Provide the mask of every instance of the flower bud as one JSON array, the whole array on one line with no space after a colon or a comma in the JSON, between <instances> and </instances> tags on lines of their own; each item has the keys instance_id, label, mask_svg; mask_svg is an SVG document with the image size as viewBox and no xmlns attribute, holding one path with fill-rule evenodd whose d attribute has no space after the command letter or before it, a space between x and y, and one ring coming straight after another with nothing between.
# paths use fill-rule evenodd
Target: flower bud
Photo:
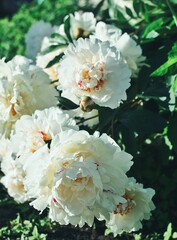
<instances>
[{"instance_id":1,"label":"flower bud","mask_svg":"<svg viewBox=\"0 0 177 240\"><path fill-rule=\"evenodd\" d=\"M94 107L94 103L92 99L91 98L87 96L83 96L81 99L80 103L80 107L82 111L87 112L88 112L92 111Z\"/></svg>"}]
</instances>

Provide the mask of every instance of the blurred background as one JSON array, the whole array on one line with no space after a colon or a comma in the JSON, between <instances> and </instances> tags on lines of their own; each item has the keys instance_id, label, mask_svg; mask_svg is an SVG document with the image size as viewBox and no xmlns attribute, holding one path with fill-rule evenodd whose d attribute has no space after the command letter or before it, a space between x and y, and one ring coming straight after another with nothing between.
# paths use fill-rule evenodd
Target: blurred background
<instances>
[{"instance_id":1,"label":"blurred background","mask_svg":"<svg viewBox=\"0 0 177 240\"><path fill-rule=\"evenodd\" d=\"M23 3L28 3L34 1L32 0L1 0L0 3L0 18L7 17L11 17L19 8Z\"/></svg>"}]
</instances>

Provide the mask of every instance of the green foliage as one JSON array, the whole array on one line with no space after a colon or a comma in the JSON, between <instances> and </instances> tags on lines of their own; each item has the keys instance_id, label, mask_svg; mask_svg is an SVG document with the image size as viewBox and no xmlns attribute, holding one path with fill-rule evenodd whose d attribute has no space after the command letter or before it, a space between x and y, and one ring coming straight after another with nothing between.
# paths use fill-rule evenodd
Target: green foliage
<instances>
[{"instance_id":1,"label":"green foliage","mask_svg":"<svg viewBox=\"0 0 177 240\"><path fill-rule=\"evenodd\" d=\"M168 60L162 65L151 74L152 77L168 75L171 75L176 74L177 70L177 43L175 43L172 48L172 49L168 54Z\"/></svg>"},{"instance_id":2,"label":"green foliage","mask_svg":"<svg viewBox=\"0 0 177 240\"><path fill-rule=\"evenodd\" d=\"M22 220L18 214L17 218L11 221L10 222L9 227L2 227L0 230L0 235L1 239L9 239L24 240L46 240L47 235L42 233L40 234L37 227L34 223L27 220Z\"/></svg>"},{"instance_id":3,"label":"green foliage","mask_svg":"<svg viewBox=\"0 0 177 240\"><path fill-rule=\"evenodd\" d=\"M25 35L32 24L42 19L47 22L53 23L57 25L57 24L61 24L65 15L76 10L77 6L74 0L68 0L64 1L60 0L56 1L45 0L38 5L35 0L30 4L26 4L21 7L17 14L12 17L12 19L1 19L0 22L0 58L5 57L9 60L16 55L19 54L25 55Z\"/></svg>"},{"instance_id":4,"label":"green foliage","mask_svg":"<svg viewBox=\"0 0 177 240\"><path fill-rule=\"evenodd\" d=\"M107 0L108 7L104 9L104 2L100 0L100 3L94 10L85 5L85 9L92 10L108 23L112 23L116 26L131 34L136 34L143 49L143 55L147 57L147 64L150 66L143 66L138 78L132 80L132 86L127 90L128 100L121 104L119 108L114 110L102 107L98 108L99 112L99 125L94 129L108 134L118 142L121 147L134 156L134 165L130 173L136 176L137 180L144 183L145 186L152 186L156 191L155 201L156 209L153 214L152 218L148 223L144 222L144 228L140 233L130 234L120 236L116 239L148 240L173 239L177 238L177 233L172 231L172 227L177 230L176 211L176 204L175 195L177 183L177 138L176 136L177 128L177 40L176 15L177 1L167 1L133 0L133 10L128 7L124 10L117 8L113 1ZM31 24L41 19L54 24L60 24L63 20L64 16L76 10L77 6L71 0L63 1L59 0L55 1L46 0L44 1L38 1L39 4L24 5L12 19L4 19L0 20L0 56L9 59L18 54L25 54L24 36ZM35 213L31 213L31 209L25 205L21 207L8 198L6 193L1 189L2 200L0 202L0 210L2 210L0 235L1 239L54 239L60 228L42 216L40 220L34 217ZM65 32L68 39L65 39L57 33L52 36L53 44L49 49L45 49L44 53L48 52L64 45L72 41L69 30L69 17L65 19ZM78 106L64 98L60 97L60 103L63 108L68 109L73 109ZM62 58L63 54L60 54L49 63L48 67L52 66ZM12 215L5 216L5 212L4 208L11 205L14 208L9 210ZM14 220L12 220L16 212L20 213L21 219L19 216ZM28 213L30 216L30 220L25 220ZM83 125L82 129L89 129ZM167 224L168 226L167 230L164 234ZM106 234L110 233L108 228Z\"/></svg>"},{"instance_id":5,"label":"green foliage","mask_svg":"<svg viewBox=\"0 0 177 240\"><path fill-rule=\"evenodd\" d=\"M70 33L70 16L69 15L65 17L64 22L64 30L69 42L72 42L72 39Z\"/></svg>"},{"instance_id":6,"label":"green foliage","mask_svg":"<svg viewBox=\"0 0 177 240\"><path fill-rule=\"evenodd\" d=\"M164 236L164 240L168 240L172 238L172 239L176 239L177 237L177 232L173 232L172 229L172 225L170 222L167 227L167 229L163 236Z\"/></svg>"},{"instance_id":7,"label":"green foliage","mask_svg":"<svg viewBox=\"0 0 177 240\"><path fill-rule=\"evenodd\" d=\"M103 131L107 131L124 149L132 154L135 162L131 172L142 182L153 187L156 191L155 203L156 209L152 216L154 216L148 226L144 225L150 231L151 227L156 231L164 229L168 222L172 222L174 228L177 228L176 219L175 201L173 197L176 191L177 157L177 146L176 133L177 129L176 106L177 86L176 82L177 66L176 51L177 31L174 13L172 10L177 8L177 3L173 1L144 1L134 0L133 5L134 9L119 9L109 0L109 13L114 24L124 30L130 33L136 33L143 49L143 53L147 58L148 67L143 67L138 78L127 92L128 92L129 101L121 105L119 109L114 112L107 110L108 118L105 117L106 109L104 109L104 113L100 115L101 126L104 126ZM162 237L149 234L146 238L142 235L142 239L158 239L162 239Z\"/></svg>"},{"instance_id":8,"label":"green foliage","mask_svg":"<svg viewBox=\"0 0 177 240\"><path fill-rule=\"evenodd\" d=\"M156 113L152 111L140 109L138 109L136 110L126 111L126 112L122 114L120 121L123 125L127 127L130 131L138 133L139 135L150 134L156 132L161 132L164 128L166 126L166 122L165 119L164 119Z\"/></svg>"}]
</instances>

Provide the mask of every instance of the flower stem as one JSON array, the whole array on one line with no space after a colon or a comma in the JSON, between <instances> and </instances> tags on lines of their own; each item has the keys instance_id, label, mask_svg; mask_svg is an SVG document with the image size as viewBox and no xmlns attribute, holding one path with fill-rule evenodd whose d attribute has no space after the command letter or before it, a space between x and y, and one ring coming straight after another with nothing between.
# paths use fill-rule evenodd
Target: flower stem
<instances>
[{"instance_id":1,"label":"flower stem","mask_svg":"<svg viewBox=\"0 0 177 240\"><path fill-rule=\"evenodd\" d=\"M169 0L166 0L168 6L171 12L176 26L177 26L177 16Z\"/></svg>"}]
</instances>

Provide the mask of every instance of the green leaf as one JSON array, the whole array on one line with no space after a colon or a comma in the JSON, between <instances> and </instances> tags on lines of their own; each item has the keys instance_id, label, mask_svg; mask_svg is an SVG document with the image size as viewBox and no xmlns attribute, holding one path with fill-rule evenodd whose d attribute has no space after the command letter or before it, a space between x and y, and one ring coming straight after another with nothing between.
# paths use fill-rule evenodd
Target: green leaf
<instances>
[{"instance_id":1,"label":"green leaf","mask_svg":"<svg viewBox=\"0 0 177 240\"><path fill-rule=\"evenodd\" d=\"M174 111L175 107L177 92L177 76L173 76L169 79L171 79L171 84L170 84L171 86L169 92L170 99L169 102L169 107L170 111Z\"/></svg>"},{"instance_id":2,"label":"green leaf","mask_svg":"<svg viewBox=\"0 0 177 240\"><path fill-rule=\"evenodd\" d=\"M119 24L121 23L126 24L122 26L124 26L130 24L126 21L128 20L124 17L123 11L122 13L119 8L117 8L113 2L114 1L108 0L108 3L109 13L114 19L118 19Z\"/></svg>"},{"instance_id":3,"label":"green leaf","mask_svg":"<svg viewBox=\"0 0 177 240\"><path fill-rule=\"evenodd\" d=\"M163 18L160 18L158 19L147 25L147 26L144 31L142 35L143 38L146 38L148 34L152 31L155 31L161 27L164 21L163 22Z\"/></svg>"},{"instance_id":4,"label":"green leaf","mask_svg":"<svg viewBox=\"0 0 177 240\"><path fill-rule=\"evenodd\" d=\"M111 109L106 107L102 107L100 108L99 109L99 125L100 131L108 124L112 121L115 116L117 112L117 109Z\"/></svg>"},{"instance_id":5,"label":"green leaf","mask_svg":"<svg viewBox=\"0 0 177 240\"><path fill-rule=\"evenodd\" d=\"M177 153L177 139L176 135L177 129L177 115L174 115L171 119L169 123L168 130L168 137L172 145L175 152Z\"/></svg>"},{"instance_id":6,"label":"green leaf","mask_svg":"<svg viewBox=\"0 0 177 240\"><path fill-rule=\"evenodd\" d=\"M166 0L168 6L170 10L173 17L174 21L177 27L177 16L176 11L173 7L169 0Z\"/></svg>"},{"instance_id":7,"label":"green leaf","mask_svg":"<svg viewBox=\"0 0 177 240\"><path fill-rule=\"evenodd\" d=\"M37 227L35 225L32 232L32 234L34 237L38 237L39 233Z\"/></svg>"},{"instance_id":8,"label":"green leaf","mask_svg":"<svg viewBox=\"0 0 177 240\"><path fill-rule=\"evenodd\" d=\"M64 53L61 53L57 56L47 64L46 68L48 68L59 62L64 55Z\"/></svg>"},{"instance_id":9,"label":"green leaf","mask_svg":"<svg viewBox=\"0 0 177 240\"><path fill-rule=\"evenodd\" d=\"M94 9L93 12L94 16L96 16L99 12L105 1L106 0L101 0L103 1L100 1Z\"/></svg>"},{"instance_id":10,"label":"green leaf","mask_svg":"<svg viewBox=\"0 0 177 240\"><path fill-rule=\"evenodd\" d=\"M133 1L133 8L136 14L139 15L140 9L140 3L136 1Z\"/></svg>"},{"instance_id":11,"label":"green leaf","mask_svg":"<svg viewBox=\"0 0 177 240\"><path fill-rule=\"evenodd\" d=\"M172 236L173 239L177 239L177 232L174 232Z\"/></svg>"},{"instance_id":12,"label":"green leaf","mask_svg":"<svg viewBox=\"0 0 177 240\"><path fill-rule=\"evenodd\" d=\"M175 44L173 45L171 51L168 53L168 57L171 58L176 57L177 53L177 43L173 43Z\"/></svg>"},{"instance_id":13,"label":"green leaf","mask_svg":"<svg viewBox=\"0 0 177 240\"><path fill-rule=\"evenodd\" d=\"M105 237L106 236L112 233L112 232L111 228L107 227L104 233Z\"/></svg>"},{"instance_id":14,"label":"green leaf","mask_svg":"<svg viewBox=\"0 0 177 240\"><path fill-rule=\"evenodd\" d=\"M141 233L137 234L134 235L134 240L141 240L142 238L141 237Z\"/></svg>"},{"instance_id":15,"label":"green leaf","mask_svg":"<svg viewBox=\"0 0 177 240\"><path fill-rule=\"evenodd\" d=\"M49 37L52 39L54 39L58 42L67 44L67 39L65 38L66 37L58 33L54 33Z\"/></svg>"},{"instance_id":16,"label":"green leaf","mask_svg":"<svg viewBox=\"0 0 177 240\"><path fill-rule=\"evenodd\" d=\"M153 39L158 37L159 35L160 34L156 31L153 30L147 34L146 39Z\"/></svg>"},{"instance_id":17,"label":"green leaf","mask_svg":"<svg viewBox=\"0 0 177 240\"><path fill-rule=\"evenodd\" d=\"M173 58L170 58L167 62L162 65L151 74L151 77L156 77L160 76L169 75L167 74L171 75L175 74L177 71L177 56Z\"/></svg>"},{"instance_id":18,"label":"green leaf","mask_svg":"<svg viewBox=\"0 0 177 240\"><path fill-rule=\"evenodd\" d=\"M122 136L122 142L125 146L126 153L127 152L131 154L135 157L137 153L137 146L135 134L134 132L130 131L130 129L129 129L123 125L121 123L120 127L120 131Z\"/></svg>"},{"instance_id":19,"label":"green leaf","mask_svg":"<svg viewBox=\"0 0 177 240\"><path fill-rule=\"evenodd\" d=\"M169 240L172 234L172 225L173 224L169 223L167 229L167 230L164 234L164 240Z\"/></svg>"},{"instance_id":20,"label":"green leaf","mask_svg":"<svg viewBox=\"0 0 177 240\"><path fill-rule=\"evenodd\" d=\"M67 37L69 41L69 42L73 42L72 38L70 34L70 16L69 15L65 17L64 24L64 30Z\"/></svg>"},{"instance_id":21,"label":"green leaf","mask_svg":"<svg viewBox=\"0 0 177 240\"><path fill-rule=\"evenodd\" d=\"M44 55L53 51L55 51L61 48L63 48L67 46L66 44L60 44L56 45L53 45L49 47L48 47L41 52L39 53L42 55Z\"/></svg>"},{"instance_id":22,"label":"green leaf","mask_svg":"<svg viewBox=\"0 0 177 240\"><path fill-rule=\"evenodd\" d=\"M125 10L128 15L132 18L134 18L133 12L132 12L130 8L126 7L125 6Z\"/></svg>"},{"instance_id":23,"label":"green leaf","mask_svg":"<svg viewBox=\"0 0 177 240\"><path fill-rule=\"evenodd\" d=\"M151 111L142 109L143 110L134 110L128 111L122 114L120 120L120 122L130 130L137 133L141 135L144 134L148 134L160 132L163 130L167 123L166 120L156 113Z\"/></svg>"},{"instance_id":24,"label":"green leaf","mask_svg":"<svg viewBox=\"0 0 177 240\"><path fill-rule=\"evenodd\" d=\"M177 73L177 43L175 43L172 48L170 52L168 54L168 60L162 65L151 74L151 77L155 77L167 75L173 75Z\"/></svg>"},{"instance_id":25,"label":"green leaf","mask_svg":"<svg viewBox=\"0 0 177 240\"><path fill-rule=\"evenodd\" d=\"M78 108L78 105L77 105L68 99L63 97L59 97L59 101L61 105L65 108L71 110L69 109L74 109Z\"/></svg>"},{"instance_id":26,"label":"green leaf","mask_svg":"<svg viewBox=\"0 0 177 240\"><path fill-rule=\"evenodd\" d=\"M152 7L156 7L155 3L156 5L155 1L154 3L150 0L146 0L142 1L145 2L143 3Z\"/></svg>"}]
</instances>

